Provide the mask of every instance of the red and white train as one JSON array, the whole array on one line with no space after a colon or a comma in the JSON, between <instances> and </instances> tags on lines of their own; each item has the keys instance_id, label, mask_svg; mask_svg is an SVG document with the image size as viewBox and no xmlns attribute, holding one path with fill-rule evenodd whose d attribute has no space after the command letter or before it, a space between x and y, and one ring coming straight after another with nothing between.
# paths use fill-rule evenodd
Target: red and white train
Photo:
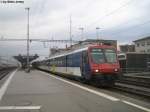
<instances>
[{"instance_id":1,"label":"red and white train","mask_svg":"<svg viewBox=\"0 0 150 112\"><path fill-rule=\"evenodd\" d=\"M48 59L40 61L34 61L32 64L37 67L43 70L49 71L55 73L64 75L70 77L77 77L81 78L86 81L90 81L93 80L99 83L100 84L105 85L112 86L117 78L119 77L120 73L121 72L116 50L113 46L103 45L90 45L90 46L74 50L67 53L57 55L53 56Z\"/></svg>"}]
</instances>

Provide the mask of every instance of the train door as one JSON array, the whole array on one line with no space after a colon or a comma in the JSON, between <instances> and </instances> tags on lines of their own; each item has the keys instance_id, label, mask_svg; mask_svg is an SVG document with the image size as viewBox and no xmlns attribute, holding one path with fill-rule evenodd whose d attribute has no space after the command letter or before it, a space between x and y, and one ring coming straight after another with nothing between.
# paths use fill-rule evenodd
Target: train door
<instances>
[{"instance_id":1,"label":"train door","mask_svg":"<svg viewBox=\"0 0 150 112\"><path fill-rule=\"evenodd\" d=\"M87 51L83 51L82 54L82 65L81 69L83 78L87 79L88 81L91 77L90 70L89 60Z\"/></svg>"}]
</instances>

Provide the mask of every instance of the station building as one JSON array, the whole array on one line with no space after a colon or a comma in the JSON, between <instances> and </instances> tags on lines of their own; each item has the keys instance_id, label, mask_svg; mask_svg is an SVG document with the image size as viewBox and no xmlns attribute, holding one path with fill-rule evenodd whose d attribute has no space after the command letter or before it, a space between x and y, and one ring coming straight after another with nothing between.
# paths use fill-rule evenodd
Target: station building
<instances>
[{"instance_id":1,"label":"station building","mask_svg":"<svg viewBox=\"0 0 150 112\"><path fill-rule=\"evenodd\" d=\"M122 45L118 46L120 47L120 52L126 53L127 52L135 52L135 45L131 45L127 44L126 45Z\"/></svg>"},{"instance_id":2,"label":"station building","mask_svg":"<svg viewBox=\"0 0 150 112\"><path fill-rule=\"evenodd\" d=\"M117 40L108 40L98 39L100 40L94 39L87 39L83 41L79 41L79 43L75 44L70 47L75 48L81 47L86 45L90 45L99 44L111 45L115 47L116 49L117 47Z\"/></svg>"},{"instance_id":3,"label":"station building","mask_svg":"<svg viewBox=\"0 0 150 112\"><path fill-rule=\"evenodd\" d=\"M143 38L133 41L135 44L135 51L139 53L150 53L150 36L148 37Z\"/></svg>"}]
</instances>

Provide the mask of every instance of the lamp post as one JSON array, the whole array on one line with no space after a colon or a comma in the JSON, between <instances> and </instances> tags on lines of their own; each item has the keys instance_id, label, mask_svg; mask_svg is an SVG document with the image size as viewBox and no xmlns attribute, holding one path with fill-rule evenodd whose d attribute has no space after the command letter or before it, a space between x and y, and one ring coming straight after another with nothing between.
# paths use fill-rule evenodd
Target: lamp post
<instances>
[{"instance_id":1,"label":"lamp post","mask_svg":"<svg viewBox=\"0 0 150 112\"><path fill-rule=\"evenodd\" d=\"M70 45L72 48L72 16L70 14Z\"/></svg>"},{"instance_id":2,"label":"lamp post","mask_svg":"<svg viewBox=\"0 0 150 112\"><path fill-rule=\"evenodd\" d=\"M97 27L96 28L96 32L97 40L101 39L99 37L99 29L101 28Z\"/></svg>"},{"instance_id":3,"label":"lamp post","mask_svg":"<svg viewBox=\"0 0 150 112\"><path fill-rule=\"evenodd\" d=\"M30 68L29 55L29 12L30 8L28 7L24 9L27 10L27 72L30 72Z\"/></svg>"},{"instance_id":4,"label":"lamp post","mask_svg":"<svg viewBox=\"0 0 150 112\"><path fill-rule=\"evenodd\" d=\"M81 27L78 29L81 30L81 40L85 39L84 38L84 34L83 33L84 29L85 28Z\"/></svg>"}]
</instances>

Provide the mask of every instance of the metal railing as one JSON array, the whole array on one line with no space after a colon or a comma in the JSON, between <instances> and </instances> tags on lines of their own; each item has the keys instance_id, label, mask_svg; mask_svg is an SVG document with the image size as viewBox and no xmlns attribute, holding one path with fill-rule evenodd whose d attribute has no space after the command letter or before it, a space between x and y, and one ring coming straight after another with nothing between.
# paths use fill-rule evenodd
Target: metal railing
<instances>
[{"instance_id":1,"label":"metal railing","mask_svg":"<svg viewBox=\"0 0 150 112\"><path fill-rule=\"evenodd\" d=\"M150 69L148 68L121 68L122 72L125 73L141 73L146 72L150 73Z\"/></svg>"}]
</instances>

